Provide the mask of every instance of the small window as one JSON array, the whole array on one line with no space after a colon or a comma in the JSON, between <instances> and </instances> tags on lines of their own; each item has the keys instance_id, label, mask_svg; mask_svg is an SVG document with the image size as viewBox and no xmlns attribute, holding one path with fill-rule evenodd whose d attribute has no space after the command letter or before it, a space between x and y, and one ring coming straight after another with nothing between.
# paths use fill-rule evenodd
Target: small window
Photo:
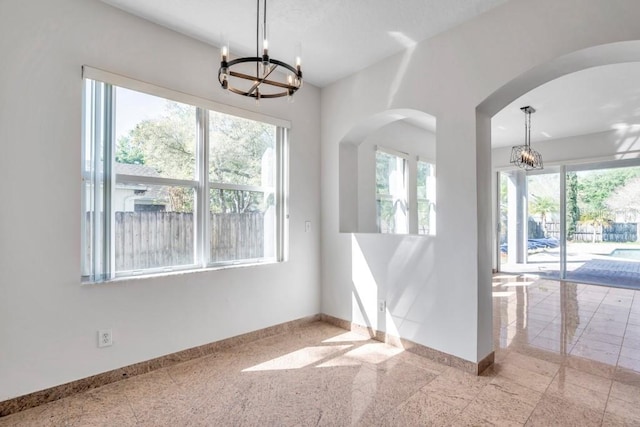
<instances>
[{"instance_id":1,"label":"small window","mask_svg":"<svg viewBox=\"0 0 640 427\"><path fill-rule=\"evenodd\" d=\"M435 165L426 161L418 160L417 165L417 202L418 230L418 234L435 235L436 204L435 189L436 191Z\"/></svg>"},{"instance_id":2,"label":"small window","mask_svg":"<svg viewBox=\"0 0 640 427\"><path fill-rule=\"evenodd\" d=\"M408 233L408 219L407 188L406 184L407 178L407 157L402 153L394 153L384 149L378 148L376 152L376 205L378 231L381 233L400 234L404 234Z\"/></svg>"},{"instance_id":3,"label":"small window","mask_svg":"<svg viewBox=\"0 0 640 427\"><path fill-rule=\"evenodd\" d=\"M230 263L234 264L284 260L286 129L275 125L222 113L194 104L183 103L95 80L85 78L83 166L82 276L84 280L95 282L125 276L207 267ZM157 88L163 95L170 91Z\"/></svg>"}]
</instances>

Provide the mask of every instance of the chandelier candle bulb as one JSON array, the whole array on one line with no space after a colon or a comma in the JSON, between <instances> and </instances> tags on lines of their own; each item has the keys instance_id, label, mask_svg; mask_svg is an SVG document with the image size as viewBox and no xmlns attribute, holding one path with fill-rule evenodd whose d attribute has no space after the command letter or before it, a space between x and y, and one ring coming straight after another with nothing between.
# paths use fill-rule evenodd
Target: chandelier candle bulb
<instances>
[{"instance_id":1,"label":"chandelier candle bulb","mask_svg":"<svg viewBox=\"0 0 640 427\"><path fill-rule=\"evenodd\" d=\"M264 0L262 36L262 55L260 55L260 0L256 0L256 47L255 56L238 58L229 60L228 55L228 50L221 49L221 61L218 73L218 79L223 89L236 94L257 99L264 98L290 97L302 87L303 79L299 54L297 58L295 67L279 60L269 57L269 45L267 37L266 8L266 0ZM250 71L252 66L254 70ZM245 87L250 84L249 88Z\"/></svg>"}]
</instances>

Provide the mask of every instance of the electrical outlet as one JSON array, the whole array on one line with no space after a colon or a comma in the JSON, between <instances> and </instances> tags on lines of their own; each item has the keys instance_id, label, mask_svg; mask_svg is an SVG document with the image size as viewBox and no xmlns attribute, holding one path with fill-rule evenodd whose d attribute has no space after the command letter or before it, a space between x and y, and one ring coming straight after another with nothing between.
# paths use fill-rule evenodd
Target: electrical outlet
<instances>
[{"instance_id":1,"label":"electrical outlet","mask_svg":"<svg viewBox=\"0 0 640 427\"><path fill-rule=\"evenodd\" d=\"M380 313L384 313L386 309L386 301L384 300L378 300L378 312Z\"/></svg>"},{"instance_id":2,"label":"electrical outlet","mask_svg":"<svg viewBox=\"0 0 640 427\"><path fill-rule=\"evenodd\" d=\"M108 330L99 330L98 333L98 347L104 347L111 346L113 343L112 330L110 329L106 329Z\"/></svg>"}]
</instances>

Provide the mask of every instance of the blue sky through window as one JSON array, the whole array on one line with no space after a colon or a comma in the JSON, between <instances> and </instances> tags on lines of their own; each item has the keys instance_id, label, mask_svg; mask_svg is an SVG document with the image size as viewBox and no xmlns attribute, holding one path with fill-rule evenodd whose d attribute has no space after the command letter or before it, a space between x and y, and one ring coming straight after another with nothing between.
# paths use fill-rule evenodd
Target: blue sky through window
<instances>
[{"instance_id":1,"label":"blue sky through window","mask_svg":"<svg viewBox=\"0 0 640 427\"><path fill-rule=\"evenodd\" d=\"M126 135L139 123L144 120L158 117L164 114L167 100L162 98L134 91L120 87L116 87L116 111L118 112L115 127L115 138L117 142L121 137Z\"/></svg>"}]
</instances>

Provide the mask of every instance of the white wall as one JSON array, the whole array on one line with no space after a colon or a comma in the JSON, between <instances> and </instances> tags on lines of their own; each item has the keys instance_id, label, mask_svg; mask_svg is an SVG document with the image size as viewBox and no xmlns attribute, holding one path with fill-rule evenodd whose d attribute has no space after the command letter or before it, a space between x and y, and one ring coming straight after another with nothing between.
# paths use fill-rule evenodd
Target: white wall
<instances>
[{"instance_id":1,"label":"white wall","mask_svg":"<svg viewBox=\"0 0 640 427\"><path fill-rule=\"evenodd\" d=\"M1 0L0 5L0 275L0 401L9 398L217 340L318 313L320 308L319 239L319 128L320 90L308 84L296 95L294 105L284 100L263 101L258 108L252 100L222 93L216 78L219 54L215 48L134 17L95 0ZM290 222L290 259L287 263L133 280L93 286L80 286L80 230L81 66L85 64L175 90L291 121ZM98 350L96 333L99 328L113 328L114 346ZM311 233L304 233L304 220L312 221Z\"/></svg>"},{"instance_id":2,"label":"white wall","mask_svg":"<svg viewBox=\"0 0 640 427\"><path fill-rule=\"evenodd\" d=\"M614 3L597 0L536 1L512 0L474 20L416 46L322 90L322 270L323 278L322 311L328 314L381 328L422 344L471 361L478 361L492 351L491 263L492 254L490 117L500 109L533 87L556 77L569 67L561 60L551 63L577 50L612 42L640 39L636 18L640 13L640 1L621 0ZM388 236L340 233L338 174L340 143L353 127L387 110L408 108L423 111L437 117L437 164L438 229L435 237ZM387 299L388 314L382 319L377 318L376 299ZM521 80L517 77L545 63L553 65ZM511 82L507 88L493 97L477 112L476 108L496 91Z\"/></svg>"}]
</instances>

